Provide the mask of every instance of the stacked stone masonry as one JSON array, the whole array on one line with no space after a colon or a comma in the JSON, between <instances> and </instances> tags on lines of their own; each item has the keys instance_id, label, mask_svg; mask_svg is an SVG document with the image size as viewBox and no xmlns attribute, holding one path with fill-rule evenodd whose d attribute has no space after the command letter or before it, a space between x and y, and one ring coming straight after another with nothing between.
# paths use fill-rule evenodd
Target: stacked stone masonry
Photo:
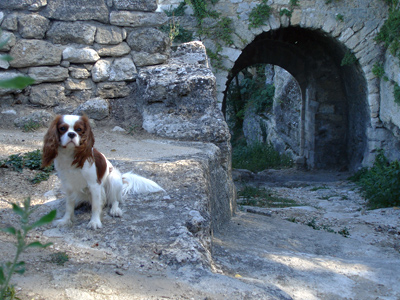
<instances>
[{"instance_id":1,"label":"stacked stone masonry","mask_svg":"<svg viewBox=\"0 0 400 300\"><path fill-rule=\"evenodd\" d=\"M138 68L163 63L169 58L169 36L157 29L167 21L166 14L155 11L157 7L156 1L105 0L81 1L53 0L26 0L24 1L0 1L0 26L2 30L0 41L8 41L0 50L0 55L9 54L13 59L8 62L0 59L0 79L10 78L20 75L27 75L35 79L34 85L22 91L0 89L0 96L2 100L2 115L5 120L8 114L20 115L17 104L26 104L37 114L36 110L40 111L42 116L57 113L65 113L90 112L94 106L97 113L89 117L100 120L110 115L110 100L126 97L131 93L130 83L135 81L138 75Z\"/></svg>"}]
</instances>

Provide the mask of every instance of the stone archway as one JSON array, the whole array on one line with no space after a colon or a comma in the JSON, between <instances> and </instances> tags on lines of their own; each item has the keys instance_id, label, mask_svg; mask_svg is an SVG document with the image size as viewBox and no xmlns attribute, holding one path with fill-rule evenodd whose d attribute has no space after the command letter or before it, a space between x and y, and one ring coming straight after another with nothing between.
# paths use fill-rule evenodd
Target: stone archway
<instances>
[{"instance_id":1,"label":"stone archway","mask_svg":"<svg viewBox=\"0 0 400 300\"><path fill-rule=\"evenodd\" d=\"M369 124L369 108L367 94L367 84L360 66L357 62L347 66L341 66L342 60L347 50L344 46L320 30L313 30L296 27L286 27L261 33L251 42L242 51L228 75L226 87L239 71L248 66L260 63L270 64L280 66L292 74L299 84L302 94L302 99L300 139L300 156L304 158L307 167L319 169L354 169L361 165L367 142L366 129ZM226 104L226 97L223 98L222 109Z\"/></svg>"}]
</instances>

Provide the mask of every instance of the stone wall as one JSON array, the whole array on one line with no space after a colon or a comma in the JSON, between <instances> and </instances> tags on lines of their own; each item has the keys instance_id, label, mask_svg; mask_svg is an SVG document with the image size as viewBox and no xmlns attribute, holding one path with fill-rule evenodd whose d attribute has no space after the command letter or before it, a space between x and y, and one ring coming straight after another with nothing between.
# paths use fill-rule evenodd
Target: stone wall
<instances>
[{"instance_id":1,"label":"stone wall","mask_svg":"<svg viewBox=\"0 0 400 300\"><path fill-rule=\"evenodd\" d=\"M169 58L170 45L168 35L157 28L168 20L164 13L155 12L157 5L156 1L99 0L88 1L78 0L73 1L61 0L0 1L0 24L2 31L1 41L9 41L0 50L0 54L8 54L14 59L9 62L0 61L0 79L8 78L20 75L28 75L35 79L35 84L22 91L0 90L2 123L11 123L14 119L16 125L22 126L31 112L35 113L32 117L35 122L46 122L53 113L75 113L86 112L92 119L99 120L107 118L121 99L128 99L135 87L134 83L138 75L138 68L165 62Z\"/></svg>"},{"instance_id":2,"label":"stone wall","mask_svg":"<svg viewBox=\"0 0 400 300\"><path fill-rule=\"evenodd\" d=\"M231 153L229 132L216 100L216 79L210 69L204 46L197 42L185 44L171 52L168 34L158 28L169 20L163 12L156 12L157 1L125 0L30 0L20 1L0 1L0 25L3 30L1 40L9 42L0 49L0 54L8 54L14 58L11 62L0 62L0 79L9 78L20 75L28 75L35 79L35 84L20 91L0 89L0 127L11 126L26 127L36 123L46 127L55 114L86 114L97 123L118 125L127 129L141 126L150 133L170 139L207 143L211 151L204 157L193 158L193 163L201 162L201 169L207 184L207 203L205 207L212 219L211 228L216 229L231 217L235 210L235 190L231 175Z\"/></svg>"},{"instance_id":3,"label":"stone wall","mask_svg":"<svg viewBox=\"0 0 400 300\"><path fill-rule=\"evenodd\" d=\"M271 15L264 25L254 28L249 28L249 13L262 1L238 0L220 0L212 9L231 19L233 31L231 45L222 45L220 65L224 68L215 71L217 79L217 95L220 105L224 108L225 92L230 81L237 71L251 63L268 63L277 65L289 71L297 80L302 90L301 155L310 167L334 167L340 165L353 169L372 164L377 148L386 149L387 154L392 160L400 157L399 144L400 110L393 97L393 82L399 83L398 62L377 43L374 39L388 15L388 8L383 0L343 0L339 1L311 0L298 1L298 6L292 7L290 0L268 0L267 4L271 7ZM373 74L372 69L375 63L383 61L390 81L382 81ZM356 63L350 66L341 66L341 60L346 52L354 54L357 59ZM164 9L177 6L180 1L172 0L162 0L159 5ZM201 36L205 46L215 51L215 40L211 37ZM180 22L186 27L191 17L191 11L187 9L187 16ZM284 9L293 11L290 17L281 13ZM314 59L310 53L318 54L320 58ZM205 26L213 21L205 19ZM327 157L335 157L330 161L325 161ZM314 45L307 47L307 40ZM261 45L269 38L268 44ZM195 27L190 24L189 29ZM301 38L308 35L307 39Z\"/></svg>"}]
</instances>

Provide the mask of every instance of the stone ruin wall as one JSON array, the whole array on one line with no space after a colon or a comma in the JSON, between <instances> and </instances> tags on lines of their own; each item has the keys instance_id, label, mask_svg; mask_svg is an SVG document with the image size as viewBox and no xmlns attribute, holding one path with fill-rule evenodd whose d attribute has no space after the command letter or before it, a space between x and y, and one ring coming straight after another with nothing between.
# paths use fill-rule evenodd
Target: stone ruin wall
<instances>
[{"instance_id":1,"label":"stone ruin wall","mask_svg":"<svg viewBox=\"0 0 400 300\"><path fill-rule=\"evenodd\" d=\"M135 87L134 83L138 76L138 68L164 63L169 57L169 37L157 28L168 20L164 13L155 12L157 5L157 1L97 0L86 1L48 0L29 0L21 1L10 1L0 1L0 26L2 30L1 40L9 42L0 49L0 54L8 54L14 59L10 62L0 61L0 80L20 75L28 75L35 80L35 84L21 91L0 90L2 125L14 123L21 128L30 120L46 123L53 114L80 113L85 112L94 120L105 120L110 114L115 113L120 100L130 96ZM136 124L129 124L129 116L124 117L128 121L127 126Z\"/></svg>"},{"instance_id":2,"label":"stone ruin wall","mask_svg":"<svg viewBox=\"0 0 400 300\"><path fill-rule=\"evenodd\" d=\"M214 8L224 16L229 17L232 21L234 32L232 37L233 45L223 47L221 53L223 57L221 63L226 70L221 70L214 72L217 78L217 97L220 104L224 101L224 94L229 76L229 72L233 67L245 48L260 34L281 28L298 27L319 32L341 44L344 48L353 52L358 60L362 74L365 80L367 93L363 109L368 111L368 120L360 120L367 123L365 133L367 137L364 155L363 165L372 165L376 149L381 148L386 149L387 156L391 159L400 159L399 147L400 135L400 106L394 102L393 91L394 82L400 83L400 62L380 45L374 39L387 17L388 9L384 1L380 0L345 0L328 2L324 0L300 0L298 5L293 8L292 16L280 15L279 12L284 9L290 9L290 0L268 0L267 4L272 8L270 18L264 26L249 29L249 14L261 1L239 0L219 0ZM379 80L372 72L373 65L377 62L384 62L385 72L390 81ZM175 7L182 1L178 0L162 0L159 4L159 10ZM187 17L177 18L177 22L187 26L190 20L191 9L187 9ZM215 42L211 39L206 38L202 41L206 47L215 50ZM339 15L343 17L342 21L338 19Z\"/></svg>"},{"instance_id":3,"label":"stone ruin wall","mask_svg":"<svg viewBox=\"0 0 400 300\"><path fill-rule=\"evenodd\" d=\"M157 0L10 0L0 2L0 26L2 30L1 41L9 41L0 50L0 55L8 54L14 58L11 62L0 61L0 80L26 74L36 80L33 85L19 91L0 89L0 127L29 127L33 123L46 127L55 114L86 114L98 124L122 126L125 130L143 128L153 134L170 139L205 142L214 151L192 159L202 164L208 187L205 191L209 202L207 206L212 218L212 228L215 229L231 217L235 210L235 190L231 175L231 154L229 130L216 101L216 79L209 66L204 46L197 42L185 44L171 52L168 34L158 28L169 20L164 12L156 12Z\"/></svg>"}]
</instances>

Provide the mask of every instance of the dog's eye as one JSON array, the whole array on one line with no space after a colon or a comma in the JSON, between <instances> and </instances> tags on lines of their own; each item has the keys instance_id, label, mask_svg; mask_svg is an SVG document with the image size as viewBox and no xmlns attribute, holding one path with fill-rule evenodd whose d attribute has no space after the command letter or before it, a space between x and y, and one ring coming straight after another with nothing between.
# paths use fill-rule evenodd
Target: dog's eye
<instances>
[{"instance_id":1,"label":"dog's eye","mask_svg":"<svg viewBox=\"0 0 400 300\"><path fill-rule=\"evenodd\" d=\"M76 131L77 132L81 132L83 130L81 128L77 128Z\"/></svg>"},{"instance_id":2,"label":"dog's eye","mask_svg":"<svg viewBox=\"0 0 400 300\"><path fill-rule=\"evenodd\" d=\"M62 132L64 132L68 129L64 126L63 126L58 129Z\"/></svg>"}]
</instances>

